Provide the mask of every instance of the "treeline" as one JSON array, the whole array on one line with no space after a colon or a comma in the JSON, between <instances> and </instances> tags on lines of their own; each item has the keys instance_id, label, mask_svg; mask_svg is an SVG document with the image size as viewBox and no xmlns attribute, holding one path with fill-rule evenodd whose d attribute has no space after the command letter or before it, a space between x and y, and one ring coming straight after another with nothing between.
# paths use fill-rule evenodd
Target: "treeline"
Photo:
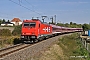
<instances>
[{"instance_id":1,"label":"treeline","mask_svg":"<svg viewBox=\"0 0 90 60\"><path fill-rule=\"evenodd\" d=\"M90 30L90 24L86 24L86 23L82 25L82 27L86 32L86 30Z\"/></svg>"},{"instance_id":2,"label":"treeline","mask_svg":"<svg viewBox=\"0 0 90 60\"><path fill-rule=\"evenodd\" d=\"M82 24L79 24L71 22L69 23L57 23L56 25L65 27L76 28L82 28Z\"/></svg>"},{"instance_id":3,"label":"treeline","mask_svg":"<svg viewBox=\"0 0 90 60\"><path fill-rule=\"evenodd\" d=\"M1 24L1 23L8 22L9 22L9 20L7 21L4 19L0 19L0 26Z\"/></svg>"}]
</instances>

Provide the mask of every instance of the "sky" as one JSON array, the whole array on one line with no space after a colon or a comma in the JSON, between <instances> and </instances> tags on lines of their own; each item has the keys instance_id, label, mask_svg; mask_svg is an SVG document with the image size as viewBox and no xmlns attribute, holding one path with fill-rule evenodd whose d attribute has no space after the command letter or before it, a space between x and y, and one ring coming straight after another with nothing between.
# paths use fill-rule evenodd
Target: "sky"
<instances>
[{"instance_id":1,"label":"sky","mask_svg":"<svg viewBox=\"0 0 90 60\"><path fill-rule=\"evenodd\" d=\"M45 18L45 22L51 22L51 19L50 18L55 16L56 14L56 22L59 23L67 23L72 22L80 24L89 23L90 23L90 0L0 0L0 19L12 20L14 18L20 18L22 20L29 19L29 20L33 18L31 17L37 18L35 17L39 17L40 21L41 20L41 16L47 16L47 18Z\"/></svg>"}]
</instances>

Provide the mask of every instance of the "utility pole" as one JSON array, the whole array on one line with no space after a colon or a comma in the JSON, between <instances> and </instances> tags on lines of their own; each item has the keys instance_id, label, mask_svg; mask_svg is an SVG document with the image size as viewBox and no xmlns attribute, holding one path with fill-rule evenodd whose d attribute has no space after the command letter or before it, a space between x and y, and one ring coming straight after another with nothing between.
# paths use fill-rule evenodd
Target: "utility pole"
<instances>
[{"instance_id":1,"label":"utility pole","mask_svg":"<svg viewBox=\"0 0 90 60\"><path fill-rule=\"evenodd\" d=\"M52 22L51 22L53 25L53 17L50 18Z\"/></svg>"},{"instance_id":2,"label":"utility pole","mask_svg":"<svg viewBox=\"0 0 90 60\"><path fill-rule=\"evenodd\" d=\"M54 16L55 18L55 26L56 24L56 15Z\"/></svg>"}]
</instances>

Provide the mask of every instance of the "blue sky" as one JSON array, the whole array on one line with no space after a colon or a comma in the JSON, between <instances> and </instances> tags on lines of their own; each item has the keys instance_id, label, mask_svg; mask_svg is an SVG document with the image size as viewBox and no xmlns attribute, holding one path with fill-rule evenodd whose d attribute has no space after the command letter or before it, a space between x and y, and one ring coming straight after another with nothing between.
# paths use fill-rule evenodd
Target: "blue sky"
<instances>
[{"instance_id":1,"label":"blue sky","mask_svg":"<svg viewBox=\"0 0 90 60\"><path fill-rule=\"evenodd\" d=\"M90 0L1 0L0 3L0 19L4 19L3 18L7 20L9 20L7 19L11 20L16 17L20 18L22 20L27 19L31 19L33 17L39 17L41 20L41 16L45 16L44 15L48 17L45 21L48 22L52 21L49 19L49 18L55 15L56 15L57 22L66 23L72 22L79 23L90 23ZM13 1L15 2L12 2Z\"/></svg>"}]
</instances>

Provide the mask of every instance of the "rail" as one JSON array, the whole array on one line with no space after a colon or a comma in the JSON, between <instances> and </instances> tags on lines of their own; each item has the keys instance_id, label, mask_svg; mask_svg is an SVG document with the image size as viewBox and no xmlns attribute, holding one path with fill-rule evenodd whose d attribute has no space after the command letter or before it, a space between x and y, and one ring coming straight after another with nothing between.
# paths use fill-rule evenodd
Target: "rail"
<instances>
[{"instance_id":1,"label":"rail","mask_svg":"<svg viewBox=\"0 0 90 60\"><path fill-rule=\"evenodd\" d=\"M15 45L7 48L0 49L0 58L1 58L5 56L15 52L25 48L31 45L32 44L17 44L19 45Z\"/></svg>"}]
</instances>

